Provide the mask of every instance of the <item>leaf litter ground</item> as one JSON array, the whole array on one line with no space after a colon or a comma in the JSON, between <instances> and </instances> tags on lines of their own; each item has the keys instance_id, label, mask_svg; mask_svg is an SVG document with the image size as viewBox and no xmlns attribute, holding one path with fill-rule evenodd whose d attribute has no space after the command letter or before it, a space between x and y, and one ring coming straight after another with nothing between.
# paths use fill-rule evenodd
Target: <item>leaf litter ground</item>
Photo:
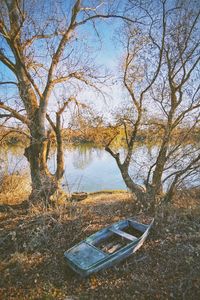
<instances>
[{"instance_id":1,"label":"leaf litter ground","mask_svg":"<svg viewBox=\"0 0 200 300\"><path fill-rule=\"evenodd\" d=\"M141 299L200 299L200 212L198 199L193 199L189 208L183 205L183 199L179 198L176 203L161 211L148 239L138 252L116 266L83 279L76 274L67 267L63 257L64 251L96 231L121 219L134 216L135 204L129 193L102 193L91 196L79 203L68 203L64 206L46 210L36 207L27 210L19 206L15 209L1 209L0 218L1 225L0 232L0 299ZM137 215L139 221L148 222L148 218L142 214Z\"/></svg>"}]
</instances>

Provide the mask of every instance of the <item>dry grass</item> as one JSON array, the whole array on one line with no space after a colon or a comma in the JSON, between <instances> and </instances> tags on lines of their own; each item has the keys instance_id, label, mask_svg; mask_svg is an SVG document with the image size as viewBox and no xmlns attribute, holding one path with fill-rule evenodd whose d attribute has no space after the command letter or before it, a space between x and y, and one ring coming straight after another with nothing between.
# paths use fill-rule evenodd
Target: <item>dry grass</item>
<instances>
[{"instance_id":1,"label":"dry grass","mask_svg":"<svg viewBox=\"0 0 200 300\"><path fill-rule=\"evenodd\" d=\"M11 205L18 204L22 202L27 199L30 192L30 179L28 174L18 175L20 174L13 174L11 175L5 175L1 176L0 181L0 204L7 204Z\"/></svg>"}]
</instances>

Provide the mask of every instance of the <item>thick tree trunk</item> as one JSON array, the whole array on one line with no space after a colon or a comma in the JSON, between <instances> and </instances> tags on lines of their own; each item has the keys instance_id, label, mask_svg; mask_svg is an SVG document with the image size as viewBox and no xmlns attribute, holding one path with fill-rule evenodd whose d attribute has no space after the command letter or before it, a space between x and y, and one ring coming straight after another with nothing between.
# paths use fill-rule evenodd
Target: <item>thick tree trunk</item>
<instances>
[{"instance_id":1,"label":"thick tree trunk","mask_svg":"<svg viewBox=\"0 0 200 300\"><path fill-rule=\"evenodd\" d=\"M57 187L57 182L55 178L48 171L47 166L46 168L42 168L41 157L43 154L41 145L37 144L36 145L32 144L25 150L25 156L28 157L29 162L30 166L31 175L32 187L32 191L30 196L30 200L33 202L39 202L43 200L44 198L47 202L48 201L50 196L56 191Z\"/></svg>"},{"instance_id":2,"label":"thick tree trunk","mask_svg":"<svg viewBox=\"0 0 200 300\"><path fill-rule=\"evenodd\" d=\"M57 181L55 177L49 173L47 166L44 166L42 160L43 162L43 156L45 156L45 150L44 150L46 147L45 142L40 142L36 143L32 143L29 147L25 149L25 155L29 161L31 174L32 187L32 191L30 196L30 200L33 202L40 202L44 200L45 198L45 201L49 201L49 197L55 192L58 187L58 185Z\"/></svg>"},{"instance_id":3,"label":"thick tree trunk","mask_svg":"<svg viewBox=\"0 0 200 300\"><path fill-rule=\"evenodd\" d=\"M28 125L30 132L31 138L29 147L26 148L24 154L29 162L30 166L31 179L32 183L32 191L29 199L33 202L40 202L44 200L48 201L50 196L56 191L58 185L56 178L49 173L47 165L48 150L48 142L47 133L45 127L46 111L44 107L39 107L37 98L33 90L23 66L19 63L18 69L19 83L19 91L25 107L30 124Z\"/></svg>"},{"instance_id":4,"label":"thick tree trunk","mask_svg":"<svg viewBox=\"0 0 200 300\"><path fill-rule=\"evenodd\" d=\"M45 134L41 134L41 132L45 133L45 129L41 128L41 126L37 120L37 114L31 127L30 126L31 139L29 147L26 148L24 154L28 160L30 165L31 176L32 184L32 191L29 199L33 202L40 202L45 199L45 201L49 201L49 197L55 192L58 187L57 179L49 172L47 164L48 139Z\"/></svg>"}]
</instances>

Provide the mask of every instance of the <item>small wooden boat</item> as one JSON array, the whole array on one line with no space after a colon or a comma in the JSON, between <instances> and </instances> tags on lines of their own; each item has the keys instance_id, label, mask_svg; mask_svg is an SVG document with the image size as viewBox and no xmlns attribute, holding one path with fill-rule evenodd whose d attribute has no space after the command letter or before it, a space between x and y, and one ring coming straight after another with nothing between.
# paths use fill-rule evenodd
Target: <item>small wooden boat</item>
<instances>
[{"instance_id":1,"label":"small wooden boat","mask_svg":"<svg viewBox=\"0 0 200 300\"><path fill-rule=\"evenodd\" d=\"M97 232L74 246L70 249L65 252L64 256L69 266L76 272L83 276L86 276L90 274L111 266L127 257L138 250L142 245L149 233L149 231L153 224L154 218L149 225L139 223L133 219L129 219L120 221L108 227Z\"/></svg>"}]
</instances>

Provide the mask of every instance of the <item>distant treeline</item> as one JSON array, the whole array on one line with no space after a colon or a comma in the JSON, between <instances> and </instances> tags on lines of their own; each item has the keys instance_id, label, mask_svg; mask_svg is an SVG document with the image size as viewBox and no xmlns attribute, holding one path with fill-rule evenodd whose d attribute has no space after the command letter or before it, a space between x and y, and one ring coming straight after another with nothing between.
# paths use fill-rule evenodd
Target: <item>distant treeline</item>
<instances>
[{"instance_id":1,"label":"distant treeline","mask_svg":"<svg viewBox=\"0 0 200 300\"><path fill-rule=\"evenodd\" d=\"M63 140L65 144L75 144L92 143L99 146L106 146L115 137L113 144L117 147L126 147L126 137L123 126L103 127L89 127L81 129L72 129L66 128L62 130ZM29 144L29 133L24 131L12 130L1 128L0 133L0 146L7 145L18 145L22 144L24 146ZM171 143L178 144L179 139L183 139L186 135L185 144L200 142L200 128L197 128L188 134L189 129L187 127L183 128L175 128ZM162 129L154 128L150 127L146 130L140 130L137 139L138 143L152 144L159 143L163 134ZM50 136L53 145L56 142L55 135L53 131Z\"/></svg>"}]
</instances>

